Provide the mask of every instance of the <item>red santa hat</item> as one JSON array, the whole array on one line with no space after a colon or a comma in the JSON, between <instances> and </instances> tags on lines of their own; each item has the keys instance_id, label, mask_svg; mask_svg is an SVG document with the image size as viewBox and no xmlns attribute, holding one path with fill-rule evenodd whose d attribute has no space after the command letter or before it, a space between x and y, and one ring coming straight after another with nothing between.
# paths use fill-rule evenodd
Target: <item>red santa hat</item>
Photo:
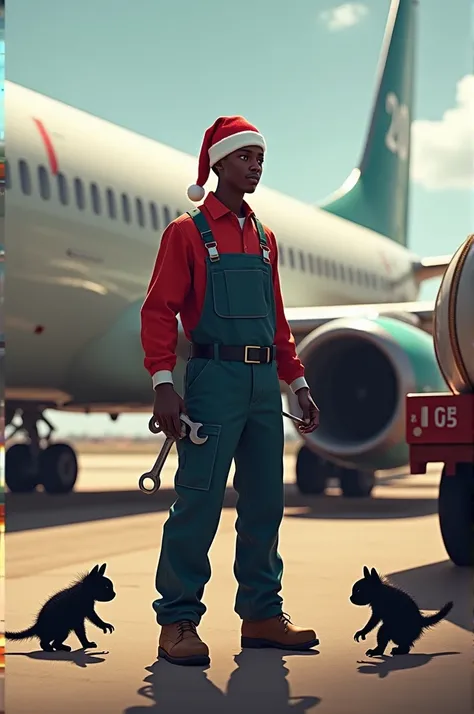
<instances>
[{"instance_id":1,"label":"red santa hat","mask_svg":"<svg viewBox=\"0 0 474 714\"><path fill-rule=\"evenodd\" d=\"M263 135L261 135L256 127L252 125L242 116L227 116L218 118L205 132L199 157L198 176L196 184L189 186L187 192L189 199L195 202L202 200L205 194L204 186L209 177L210 169L220 160L231 153L246 146L258 146L265 152L266 145Z\"/></svg>"}]
</instances>

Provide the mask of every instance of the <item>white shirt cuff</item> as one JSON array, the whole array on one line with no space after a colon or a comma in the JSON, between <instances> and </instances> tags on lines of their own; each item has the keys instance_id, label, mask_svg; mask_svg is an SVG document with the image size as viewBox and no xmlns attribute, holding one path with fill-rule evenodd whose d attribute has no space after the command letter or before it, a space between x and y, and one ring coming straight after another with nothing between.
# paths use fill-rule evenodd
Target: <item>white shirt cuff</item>
<instances>
[{"instance_id":1,"label":"white shirt cuff","mask_svg":"<svg viewBox=\"0 0 474 714\"><path fill-rule=\"evenodd\" d=\"M295 393L300 389L303 388L309 388L309 386L304 377L300 377L296 379L289 385L291 390Z\"/></svg>"},{"instance_id":2,"label":"white shirt cuff","mask_svg":"<svg viewBox=\"0 0 474 714\"><path fill-rule=\"evenodd\" d=\"M153 390L160 384L165 383L169 383L173 384L172 372L167 370L160 370L153 375L152 380Z\"/></svg>"}]
</instances>

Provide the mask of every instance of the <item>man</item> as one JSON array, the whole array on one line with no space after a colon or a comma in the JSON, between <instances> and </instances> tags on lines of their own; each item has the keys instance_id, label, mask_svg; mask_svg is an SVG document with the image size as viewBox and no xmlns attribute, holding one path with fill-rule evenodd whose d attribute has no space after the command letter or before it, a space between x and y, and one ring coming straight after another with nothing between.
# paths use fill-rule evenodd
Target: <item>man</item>
<instances>
[{"instance_id":1,"label":"man","mask_svg":"<svg viewBox=\"0 0 474 714\"><path fill-rule=\"evenodd\" d=\"M242 647L281 647L287 649L307 649L319 643L315 631L296 627L282 611L281 584L283 564L277 549L278 534L284 508L283 467L284 441L279 378L287 382L296 393L307 425L301 428L307 434L319 425L319 411L312 399L284 312L277 265L277 243L271 230L262 226L243 197L254 192L260 180L266 147L264 137L242 117L221 117L206 131L200 154L198 183L187 190L190 200L201 201L211 167L218 177L218 187L192 215L184 214L171 223L163 234L148 291L141 313L145 366L150 373L155 391L154 416L166 434L177 439L179 465L175 479L176 499L164 528L161 552L156 575L156 590L162 595L153 604L160 627L159 655L175 664L208 664L210 650L197 634L197 626L206 609L201 600L211 573L208 552L218 527L231 461L235 459L234 487L238 493L235 574L238 583L235 610L242 620ZM186 370L184 400L174 391L172 373L176 363L177 313L192 347ZM200 433L209 439L200 446L181 436L180 412L203 424Z\"/></svg>"}]
</instances>

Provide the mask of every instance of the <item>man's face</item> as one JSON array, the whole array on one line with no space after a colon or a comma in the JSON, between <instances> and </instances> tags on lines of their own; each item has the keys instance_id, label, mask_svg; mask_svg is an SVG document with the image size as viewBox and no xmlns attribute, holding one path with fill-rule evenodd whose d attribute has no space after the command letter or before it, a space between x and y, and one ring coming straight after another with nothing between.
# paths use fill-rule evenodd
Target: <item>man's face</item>
<instances>
[{"instance_id":1,"label":"man's face","mask_svg":"<svg viewBox=\"0 0 474 714\"><path fill-rule=\"evenodd\" d=\"M217 163L219 179L242 193L253 193L255 190L260 180L262 172L264 159L264 154L261 148L256 146L250 146L235 151Z\"/></svg>"}]
</instances>

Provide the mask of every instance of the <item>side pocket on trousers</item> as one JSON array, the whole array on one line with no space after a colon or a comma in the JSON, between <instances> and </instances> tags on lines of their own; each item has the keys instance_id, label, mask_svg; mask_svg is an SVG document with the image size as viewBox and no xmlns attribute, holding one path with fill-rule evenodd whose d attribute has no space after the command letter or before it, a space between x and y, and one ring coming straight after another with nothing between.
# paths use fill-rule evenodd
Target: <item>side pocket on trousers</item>
<instances>
[{"instance_id":1,"label":"side pocket on trousers","mask_svg":"<svg viewBox=\"0 0 474 714\"><path fill-rule=\"evenodd\" d=\"M221 426L212 424L203 424L199 431L199 435L208 437L205 443L201 444L195 444L190 440L188 436L177 442L177 446L179 459L179 463L175 481L177 486L204 491L209 491L212 481L217 453L218 449L221 430Z\"/></svg>"}]
</instances>

